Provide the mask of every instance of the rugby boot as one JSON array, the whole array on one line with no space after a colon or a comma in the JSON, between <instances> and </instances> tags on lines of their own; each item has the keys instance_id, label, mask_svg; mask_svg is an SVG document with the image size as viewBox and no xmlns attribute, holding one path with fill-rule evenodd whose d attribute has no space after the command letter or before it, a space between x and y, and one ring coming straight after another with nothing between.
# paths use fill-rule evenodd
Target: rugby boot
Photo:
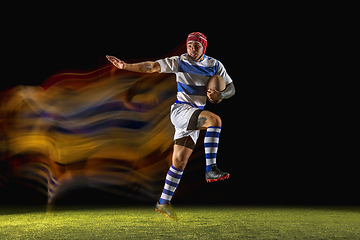
<instances>
[{"instance_id":1,"label":"rugby boot","mask_svg":"<svg viewBox=\"0 0 360 240\"><path fill-rule=\"evenodd\" d=\"M224 180L229 178L230 174L226 172L221 171L216 165L213 165L212 168L209 172L205 174L205 178L208 183L210 182L214 182Z\"/></svg>"},{"instance_id":2,"label":"rugby boot","mask_svg":"<svg viewBox=\"0 0 360 240\"><path fill-rule=\"evenodd\" d=\"M159 202L158 201L155 207L155 211L165 214L167 217L175 221L179 221L180 220L178 216L175 212L171 204L170 203L164 204L159 204Z\"/></svg>"}]
</instances>

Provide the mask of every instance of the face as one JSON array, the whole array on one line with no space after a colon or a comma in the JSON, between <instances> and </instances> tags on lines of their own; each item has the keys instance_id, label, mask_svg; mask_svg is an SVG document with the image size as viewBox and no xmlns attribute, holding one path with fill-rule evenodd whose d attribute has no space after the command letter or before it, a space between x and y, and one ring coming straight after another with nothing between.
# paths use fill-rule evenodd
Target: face
<instances>
[{"instance_id":1,"label":"face","mask_svg":"<svg viewBox=\"0 0 360 240\"><path fill-rule=\"evenodd\" d=\"M203 51L203 49L202 45L198 42L189 42L187 45L187 52L191 59L193 59L195 61L199 59L202 55Z\"/></svg>"}]
</instances>

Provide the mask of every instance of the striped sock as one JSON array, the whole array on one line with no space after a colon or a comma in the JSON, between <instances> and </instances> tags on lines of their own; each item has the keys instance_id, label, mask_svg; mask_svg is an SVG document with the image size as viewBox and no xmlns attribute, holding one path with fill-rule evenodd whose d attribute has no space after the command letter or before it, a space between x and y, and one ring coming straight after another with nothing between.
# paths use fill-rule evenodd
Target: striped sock
<instances>
[{"instance_id":1,"label":"striped sock","mask_svg":"<svg viewBox=\"0 0 360 240\"><path fill-rule=\"evenodd\" d=\"M183 173L183 170L180 170L176 169L172 164L167 174L164 188L161 196L159 202L161 204L170 203L172 197L180 181L181 177Z\"/></svg>"},{"instance_id":2,"label":"striped sock","mask_svg":"<svg viewBox=\"0 0 360 240\"><path fill-rule=\"evenodd\" d=\"M207 128L207 129L204 140L205 153L206 161L206 173L207 173L211 170L213 165L216 165L216 157L218 148L219 138L221 130L221 127L217 126L211 126Z\"/></svg>"}]
</instances>

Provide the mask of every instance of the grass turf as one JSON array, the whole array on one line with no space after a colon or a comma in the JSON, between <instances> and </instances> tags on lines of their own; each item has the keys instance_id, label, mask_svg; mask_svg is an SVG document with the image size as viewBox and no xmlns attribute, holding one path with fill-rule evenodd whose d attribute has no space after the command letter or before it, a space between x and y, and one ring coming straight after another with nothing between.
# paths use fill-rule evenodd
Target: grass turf
<instances>
[{"instance_id":1,"label":"grass turf","mask_svg":"<svg viewBox=\"0 0 360 240\"><path fill-rule=\"evenodd\" d=\"M45 207L37 206L0 206L0 239L132 239L257 239L332 239L337 238L360 239L360 207L322 207L240 206L173 206L180 217L180 222L172 221L162 214L156 213L153 206L140 206L128 207L110 206L106 207L88 206L57 206L52 215L46 215Z\"/></svg>"}]
</instances>

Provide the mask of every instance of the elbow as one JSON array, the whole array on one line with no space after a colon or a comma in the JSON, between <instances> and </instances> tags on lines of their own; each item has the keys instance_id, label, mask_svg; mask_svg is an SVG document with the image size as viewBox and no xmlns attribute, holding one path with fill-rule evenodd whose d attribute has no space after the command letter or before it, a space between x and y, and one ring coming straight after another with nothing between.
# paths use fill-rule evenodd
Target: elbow
<instances>
[{"instance_id":1,"label":"elbow","mask_svg":"<svg viewBox=\"0 0 360 240\"><path fill-rule=\"evenodd\" d=\"M235 95L235 91L236 93L235 89L232 89L230 93L228 98L229 98Z\"/></svg>"},{"instance_id":2,"label":"elbow","mask_svg":"<svg viewBox=\"0 0 360 240\"><path fill-rule=\"evenodd\" d=\"M236 89L235 91L235 87L233 83L232 83L228 86L230 86L230 90L231 96L235 95Z\"/></svg>"},{"instance_id":3,"label":"elbow","mask_svg":"<svg viewBox=\"0 0 360 240\"><path fill-rule=\"evenodd\" d=\"M221 98L223 99L227 99L233 96L234 94L235 96L235 88L233 83L230 83L223 92L219 93L221 94Z\"/></svg>"}]
</instances>

